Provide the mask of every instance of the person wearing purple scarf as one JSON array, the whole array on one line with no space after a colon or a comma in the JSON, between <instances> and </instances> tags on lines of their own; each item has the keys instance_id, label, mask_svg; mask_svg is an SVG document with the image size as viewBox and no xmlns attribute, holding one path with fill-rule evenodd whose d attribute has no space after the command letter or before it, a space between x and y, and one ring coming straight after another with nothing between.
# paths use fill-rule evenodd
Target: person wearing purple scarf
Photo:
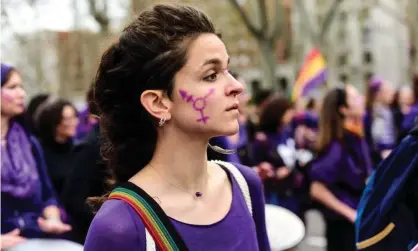
<instances>
[{"instance_id":1,"label":"person wearing purple scarf","mask_svg":"<svg viewBox=\"0 0 418 251\"><path fill-rule=\"evenodd\" d=\"M70 231L71 227L61 221L61 214L48 176L46 172L39 143L32 137L28 135L22 125L15 119L24 113L24 100L26 95L20 75L13 67L1 63L1 182L1 249L10 251L21 250L49 250L47 241L40 238L50 238ZM82 250L80 249L71 249L75 244L62 240L54 240L54 243L60 242L64 250ZM38 238L35 242L26 240Z\"/></svg>"}]
</instances>

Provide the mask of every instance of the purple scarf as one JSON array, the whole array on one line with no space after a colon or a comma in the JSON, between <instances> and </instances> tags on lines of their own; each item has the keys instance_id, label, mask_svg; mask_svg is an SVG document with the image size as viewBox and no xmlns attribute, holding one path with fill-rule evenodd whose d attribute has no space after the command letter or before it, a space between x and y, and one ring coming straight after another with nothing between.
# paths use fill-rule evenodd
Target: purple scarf
<instances>
[{"instance_id":1,"label":"purple scarf","mask_svg":"<svg viewBox=\"0 0 418 251\"><path fill-rule=\"evenodd\" d=\"M7 135L7 141L5 146L1 145L1 160L2 164L1 169L1 191L9 194L15 197L22 198L26 198L32 195L35 189L39 177L36 166L29 139L24 130L18 123L11 123L11 126Z\"/></svg>"}]
</instances>

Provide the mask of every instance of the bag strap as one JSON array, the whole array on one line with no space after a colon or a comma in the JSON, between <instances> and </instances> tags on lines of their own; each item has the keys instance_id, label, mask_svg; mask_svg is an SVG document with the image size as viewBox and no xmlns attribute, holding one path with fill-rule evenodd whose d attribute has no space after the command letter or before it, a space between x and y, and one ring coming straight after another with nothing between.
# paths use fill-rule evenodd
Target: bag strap
<instances>
[{"instance_id":1,"label":"bag strap","mask_svg":"<svg viewBox=\"0 0 418 251\"><path fill-rule=\"evenodd\" d=\"M108 199L116 199L121 200L129 204L135 211L141 219L145 226L146 248L147 251L155 251L157 246L162 251L179 251L188 250L187 246L165 213L155 200L150 197L147 193L137 186L130 182L127 182L120 185L120 186L113 190Z\"/></svg>"},{"instance_id":2,"label":"bag strap","mask_svg":"<svg viewBox=\"0 0 418 251\"><path fill-rule=\"evenodd\" d=\"M237 182L238 185L243 195L248 209L251 215L252 217L253 215L253 211L251 198L248 184L245 178L242 174L238 169L237 167L230 163L218 160L212 160L211 162L218 164L222 167L225 167L232 175Z\"/></svg>"}]
</instances>

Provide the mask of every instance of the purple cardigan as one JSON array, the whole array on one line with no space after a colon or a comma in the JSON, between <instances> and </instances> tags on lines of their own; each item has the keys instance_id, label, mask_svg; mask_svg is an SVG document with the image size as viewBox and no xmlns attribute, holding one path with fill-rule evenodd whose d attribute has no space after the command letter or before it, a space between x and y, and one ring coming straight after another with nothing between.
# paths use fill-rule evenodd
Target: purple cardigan
<instances>
[{"instance_id":1,"label":"purple cardigan","mask_svg":"<svg viewBox=\"0 0 418 251\"><path fill-rule=\"evenodd\" d=\"M210 225L201 226L182 223L173 219L171 221L183 239L190 250L214 250L218 251L241 250L254 250L269 251L270 248L266 230L265 219L265 206L262 185L258 176L250 168L235 164L245 178L249 186L253 209L253 217L249 214L244 198L236 181L233 176L228 173L232 186L233 197L231 207L228 213L222 220ZM116 250L121 251L146 251L145 230L144 224L136 213L129 205L122 201L118 200L110 200L105 202L95 217L89 230L85 245L85 251L112 251Z\"/></svg>"}]
</instances>

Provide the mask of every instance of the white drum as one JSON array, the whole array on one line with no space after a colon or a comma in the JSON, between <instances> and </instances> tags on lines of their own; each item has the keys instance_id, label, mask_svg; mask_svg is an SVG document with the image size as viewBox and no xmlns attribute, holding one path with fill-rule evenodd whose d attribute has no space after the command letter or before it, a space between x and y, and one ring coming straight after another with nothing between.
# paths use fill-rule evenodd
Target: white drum
<instances>
[{"instance_id":1,"label":"white drum","mask_svg":"<svg viewBox=\"0 0 418 251\"><path fill-rule=\"evenodd\" d=\"M17 246L9 249L6 250L8 251L83 251L83 246L77 243L66 240L54 239L28 239L28 240Z\"/></svg>"},{"instance_id":2,"label":"white drum","mask_svg":"<svg viewBox=\"0 0 418 251\"><path fill-rule=\"evenodd\" d=\"M278 206L272 205L266 205L266 218L267 232L270 244L272 251L279 251L288 249L294 247L300 243L303 239L305 235L305 227L301 219L296 215L292 212L284 208Z\"/></svg>"}]
</instances>

